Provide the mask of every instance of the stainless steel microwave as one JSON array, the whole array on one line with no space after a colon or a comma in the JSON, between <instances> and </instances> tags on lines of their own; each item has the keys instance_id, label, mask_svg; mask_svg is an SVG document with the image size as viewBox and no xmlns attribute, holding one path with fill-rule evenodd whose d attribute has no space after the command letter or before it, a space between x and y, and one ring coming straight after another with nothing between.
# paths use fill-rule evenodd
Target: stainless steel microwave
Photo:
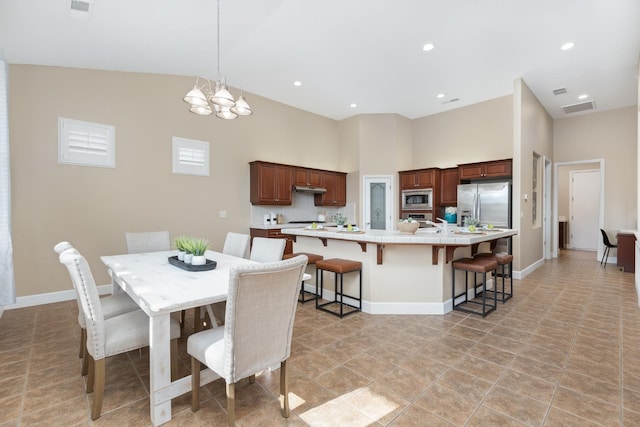
<instances>
[{"instance_id":1,"label":"stainless steel microwave","mask_svg":"<svg viewBox=\"0 0 640 427\"><path fill-rule=\"evenodd\" d=\"M433 190L430 188L423 188L425 189L420 189L402 190L402 210L433 210Z\"/></svg>"}]
</instances>

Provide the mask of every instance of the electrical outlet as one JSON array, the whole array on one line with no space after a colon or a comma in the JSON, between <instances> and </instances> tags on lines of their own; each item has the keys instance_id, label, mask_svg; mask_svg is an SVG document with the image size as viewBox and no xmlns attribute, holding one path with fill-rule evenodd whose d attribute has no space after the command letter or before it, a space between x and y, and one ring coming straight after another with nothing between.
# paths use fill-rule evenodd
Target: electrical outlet
<instances>
[{"instance_id":1,"label":"electrical outlet","mask_svg":"<svg viewBox=\"0 0 640 427\"><path fill-rule=\"evenodd\" d=\"M219 212L219 217L222 218L226 218L227 216L227 211L222 210L220 211Z\"/></svg>"}]
</instances>

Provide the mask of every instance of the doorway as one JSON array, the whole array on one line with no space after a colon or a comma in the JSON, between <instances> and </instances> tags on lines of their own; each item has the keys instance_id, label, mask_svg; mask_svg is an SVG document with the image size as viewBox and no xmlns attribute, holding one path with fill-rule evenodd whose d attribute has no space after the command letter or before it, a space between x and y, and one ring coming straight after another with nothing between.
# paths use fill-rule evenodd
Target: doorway
<instances>
[{"instance_id":1,"label":"doorway","mask_svg":"<svg viewBox=\"0 0 640 427\"><path fill-rule=\"evenodd\" d=\"M604 205L605 189L604 185L605 173L605 164L604 159L588 159L590 160L559 162L555 163L553 185L553 220L552 225L553 243L553 257L558 257L559 227L559 220L566 221L569 223L568 229L568 234L571 234L570 218L571 214L570 201L570 180L571 171L582 171L595 170L599 171L599 183L597 187L590 190L591 198L598 201L599 210L596 215L597 219L596 236L599 228L603 228L604 222ZM596 260L601 258L603 249L602 245L597 244ZM572 249L569 235L566 244L567 249Z\"/></svg>"},{"instance_id":2,"label":"doorway","mask_svg":"<svg viewBox=\"0 0 640 427\"><path fill-rule=\"evenodd\" d=\"M599 239L599 197L593 197L600 194L600 170L579 170L581 171L570 171L570 195L569 248L574 249L597 251Z\"/></svg>"},{"instance_id":3,"label":"doorway","mask_svg":"<svg viewBox=\"0 0 640 427\"><path fill-rule=\"evenodd\" d=\"M392 186L393 180L392 176L363 176L363 198L363 224L365 230L375 229L380 230L391 230L393 222L392 220L393 212L393 195Z\"/></svg>"}]
</instances>

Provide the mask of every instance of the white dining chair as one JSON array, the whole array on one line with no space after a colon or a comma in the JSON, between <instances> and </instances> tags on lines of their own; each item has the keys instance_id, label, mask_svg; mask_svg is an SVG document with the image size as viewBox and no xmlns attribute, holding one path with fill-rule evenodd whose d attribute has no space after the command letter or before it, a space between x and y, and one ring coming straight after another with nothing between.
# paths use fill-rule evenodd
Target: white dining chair
<instances>
[{"instance_id":1,"label":"white dining chair","mask_svg":"<svg viewBox=\"0 0 640 427\"><path fill-rule=\"evenodd\" d=\"M100 417L105 385L105 358L144 347L149 346L149 318L143 311L139 310L108 318L104 317L102 306L89 265L84 257L76 249L72 248L62 252L59 257L60 262L66 266L80 300L87 327L87 357L89 361L89 373L87 381L87 393L94 393L91 417L93 421ZM177 340L180 336L180 327L177 321L171 319L170 329L171 347L171 363L172 379L177 375Z\"/></svg>"},{"instance_id":2,"label":"white dining chair","mask_svg":"<svg viewBox=\"0 0 640 427\"><path fill-rule=\"evenodd\" d=\"M242 258L248 258L249 246L250 240L250 236L246 234L237 233L233 232L228 232L226 236L225 241L223 247L222 253Z\"/></svg>"},{"instance_id":3,"label":"white dining chair","mask_svg":"<svg viewBox=\"0 0 640 427\"><path fill-rule=\"evenodd\" d=\"M261 263L278 261L282 260L286 243L286 239L272 238L254 237L251 247L250 259Z\"/></svg>"},{"instance_id":4,"label":"white dining chair","mask_svg":"<svg viewBox=\"0 0 640 427\"><path fill-rule=\"evenodd\" d=\"M286 239L277 239L254 237L251 247L250 256L251 260L262 263L273 262L282 260L286 243ZM211 318L211 323L213 327L217 326L218 321L222 322L225 318L225 302L217 302L206 308Z\"/></svg>"},{"instance_id":5,"label":"white dining chair","mask_svg":"<svg viewBox=\"0 0 640 427\"><path fill-rule=\"evenodd\" d=\"M187 342L187 352L192 356L192 412L199 410L200 370L202 362L226 381L228 425L235 426L235 382L248 377L252 383L257 373L280 363L280 388L282 417L288 418L289 412L287 362L291 352L291 341L298 296L308 257L302 255L288 260L271 263L232 267L230 271L226 314L224 327L210 329L191 335ZM260 301L260 308L256 309L256 301Z\"/></svg>"},{"instance_id":6,"label":"white dining chair","mask_svg":"<svg viewBox=\"0 0 640 427\"><path fill-rule=\"evenodd\" d=\"M138 253L150 252L167 251L171 249L171 243L169 231L154 231L152 232L126 232L125 235L127 246L127 250L129 254Z\"/></svg>"},{"instance_id":7,"label":"white dining chair","mask_svg":"<svg viewBox=\"0 0 640 427\"><path fill-rule=\"evenodd\" d=\"M100 301L102 308L104 318L110 318L122 314L134 311L139 309L138 305L125 293L121 293L101 297ZM82 377L88 374L88 360L86 356L87 352L86 348L87 336L86 322L78 293L75 291L78 308L78 322L81 329L79 351L79 357L83 359L81 373ZM69 249L73 249L73 247L67 240L54 245L54 250L58 255Z\"/></svg>"}]
</instances>

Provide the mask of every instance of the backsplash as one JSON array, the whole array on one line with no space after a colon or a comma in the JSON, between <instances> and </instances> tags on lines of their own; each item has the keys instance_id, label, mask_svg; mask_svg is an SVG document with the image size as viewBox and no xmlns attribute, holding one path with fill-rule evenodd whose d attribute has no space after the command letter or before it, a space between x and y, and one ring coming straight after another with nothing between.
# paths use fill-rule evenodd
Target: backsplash
<instances>
[{"instance_id":1,"label":"backsplash","mask_svg":"<svg viewBox=\"0 0 640 427\"><path fill-rule=\"evenodd\" d=\"M250 218L253 225L263 224L263 219L264 215L272 213L284 215L284 223L292 221L317 220L319 213L324 213L326 217L326 222L332 222L333 216L339 212L346 216L351 223L357 223L355 216L355 203L349 203L344 207L334 208L325 206L321 207L314 205L314 196L310 193L293 192L292 206L272 206L250 205Z\"/></svg>"}]
</instances>

